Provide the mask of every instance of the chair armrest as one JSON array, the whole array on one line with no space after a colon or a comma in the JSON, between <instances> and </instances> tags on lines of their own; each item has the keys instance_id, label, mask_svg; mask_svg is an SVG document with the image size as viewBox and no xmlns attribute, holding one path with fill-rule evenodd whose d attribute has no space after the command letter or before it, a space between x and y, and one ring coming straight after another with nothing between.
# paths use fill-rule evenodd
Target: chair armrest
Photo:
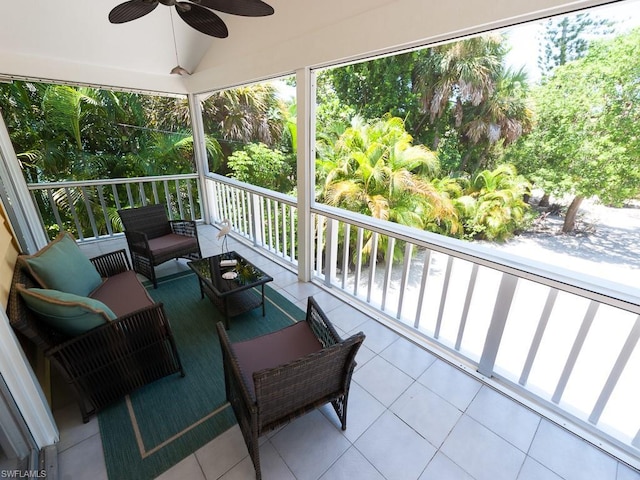
<instances>
[{"instance_id":1,"label":"chair armrest","mask_svg":"<svg viewBox=\"0 0 640 480\"><path fill-rule=\"evenodd\" d=\"M56 355L86 361L86 356L95 354L98 346L111 346L115 349L127 348L135 344L136 350L146 343L156 343L157 339L172 336L171 330L162 303L157 303L143 308L97 327L85 333L72 338L45 351L45 355L49 356Z\"/></svg>"},{"instance_id":2,"label":"chair armrest","mask_svg":"<svg viewBox=\"0 0 640 480\"><path fill-rule=\"evenodd\" d=\"M323 346L323 348L334 345L343 341L324 312L317 303L314 298L310 296L308 299L308 303L306 319L314 334Z\"/></svg>"},{"instance_id":3,"label":"chair armrest","mask_svg":"<svg viewBox=\"0 0 640 480\"><path fill-rule=\"evenodd\" d=\"M143 232L128 230L124 232L130 252L135 252L144 255L149 255L150 253L147 234Z\"/></svg>"},{"instance_id":4,"label":"chair armrest","mask_svg":"<svg viewBox=\"0 0 640 480\"><path fill-rule=\"evenodd\" d=\"M227 399L235 398L242 401L244 408L251 412L255 413L256 409L255 399L252 396L246 383L245 378L242 374L238 361L234 353L226 330L223 322L218 322L216 325L221 346L223 358L223 363L227 393Z\"/></svg>"},{"instance_id":5,"label":"chair armrest","mask_svg":"<svg viewBox=\"0 0 640 480\"><path fill-rule=\"evenodd\" d=\"M101 277L109 277L132 269L131 268L125 249L120 250L104 254L90 259L98 271Z\"/></svg>"},{"instance_id":6,"label":"chair armrest","mask_svg":"<svg viewBox=\"0 0 640 480\"><path fill-rule=\"evenodd\" d=\"M191 237L197 237L196 221L181 219L179 220L173 220L169 221L171 228L172 232L176 234L183 235Z\"/></svg>"},{"instance_id":7,"label":"chair armrest","mask_svg":"<svg viewBox=\"0 0 640 480\"><path fill-rule=\"evenodd\" d=\"M69 385L79 403L84 423L88 421L89 417L101 409L140 387L165 376L180 372L183 377L184 372L170 327L165 315L162 304L155 304L141 309L45 350L44 353L59 370L63 378Z\"/></svg>"}]
</instances>

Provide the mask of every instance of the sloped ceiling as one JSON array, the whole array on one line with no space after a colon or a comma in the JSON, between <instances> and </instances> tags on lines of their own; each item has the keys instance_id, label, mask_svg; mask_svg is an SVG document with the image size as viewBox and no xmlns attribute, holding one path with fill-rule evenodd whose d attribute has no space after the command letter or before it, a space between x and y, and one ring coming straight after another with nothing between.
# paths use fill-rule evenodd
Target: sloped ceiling
<instances>
[{"instance_id":1,"label":"sloped ceiling","mask_svg":"<svg viewBox=\"0 0 640 480\"><path fill-rule=\"evenodd\" d=\"M533 1L494 0L487 2L472 0L451 0L447 2L431 0L266 0L276 11L270 17L248 18L219 13L229 28L229 38L217 39L200 33L187 26L176 14L174 8L161 5L146 16L125 24L113 25L108 22L108 12L124 0L17 0L4 3L0 17L0 75L24 77L174 93L198 92L293 72L297 69L360 56L368 52L379 52L417 42L431 41L546 15L602 3L598 1L539 0ZM168 73L178 63L193 73L189 78ZM176 37L175 47L172 31L172 21Z\"/></svg>"}]
</instances>

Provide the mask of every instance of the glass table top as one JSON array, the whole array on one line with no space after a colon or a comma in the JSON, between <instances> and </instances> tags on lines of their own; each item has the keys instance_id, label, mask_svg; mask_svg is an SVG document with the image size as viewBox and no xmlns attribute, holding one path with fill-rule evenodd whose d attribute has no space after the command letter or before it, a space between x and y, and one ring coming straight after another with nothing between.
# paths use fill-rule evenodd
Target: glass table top
<instances>
[{"instance_id":1,"label":"glass table top","mask_svg":"<svg viewBox=\"0 0 640 480\"><path fill-rule=\"evenodd\" d=\"M266 283L274 279L234 251L233 251L230 252L188 262L189 267L220 296L249 288Z\"/></svg>"}]
</instances>

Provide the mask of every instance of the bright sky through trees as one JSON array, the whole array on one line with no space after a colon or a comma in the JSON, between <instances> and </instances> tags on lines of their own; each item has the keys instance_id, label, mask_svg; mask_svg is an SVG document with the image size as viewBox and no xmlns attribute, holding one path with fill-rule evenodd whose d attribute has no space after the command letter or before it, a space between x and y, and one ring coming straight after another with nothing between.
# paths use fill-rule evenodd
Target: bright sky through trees
<instances>
[{"instance_id":1,"label":"bright sky through trees","mask_svg":"<svg viewBox=\"0 0 640 480\"><path fill-rule=\"evenodd\" d=\"M537 63L538 56L541 40L544 33L544 21L539 21L506 29L512 49L507 57L508 64L516 70L524 66L531 84L537 82L541 76ZM580 12L587 13L594 18L612 20L615 24L615 31L614 35L626 32L635 27L640 26L640 0L626 0Z\"/></svg>"}]
</instances>

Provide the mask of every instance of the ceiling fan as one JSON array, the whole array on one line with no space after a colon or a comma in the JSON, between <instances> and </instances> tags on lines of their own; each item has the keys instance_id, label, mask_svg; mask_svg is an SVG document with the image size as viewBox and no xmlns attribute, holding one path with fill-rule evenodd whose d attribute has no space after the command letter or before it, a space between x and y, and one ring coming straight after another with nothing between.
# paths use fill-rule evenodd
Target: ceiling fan
<instances>
[{"instance_id":1,"label":"ceiling fan","mask_svg":"<svg viewBox=\"0 0 640 480\"><path fill-rule=\"evenodd\" d=\"M227 38L228 30L222 19L216 14L212 10L234 15L253 17L267 16L274 13L274 8L260 0L192 0L188 1L166 0L131 0L118 5L109 12L109 22L116 24L128 22L139 18L151 12L160 4L168 6L175 6L177 13L188 25L205 34L220 38Z\"/></svg>"}]
</instances>

